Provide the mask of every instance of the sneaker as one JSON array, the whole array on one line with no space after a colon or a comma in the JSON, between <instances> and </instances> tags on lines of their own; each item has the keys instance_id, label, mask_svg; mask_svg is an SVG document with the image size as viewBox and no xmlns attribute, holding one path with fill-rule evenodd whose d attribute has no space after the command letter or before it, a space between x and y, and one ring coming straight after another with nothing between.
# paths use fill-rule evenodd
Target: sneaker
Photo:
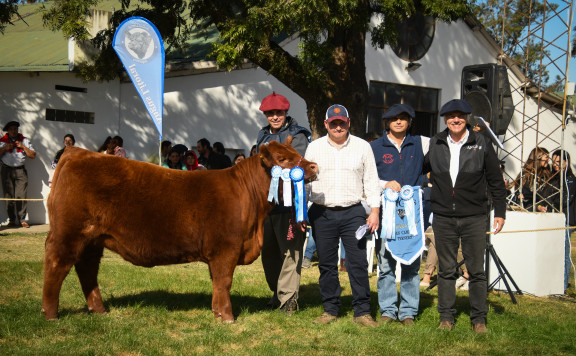
<instances>
[{"instance_id":1,"label":"sneaker","mask_svg":"<svg viewBox=\"0 0 576 356\"><path fill-rule=\"evenodd\" d=\"M441 321L440 324L437 329L440 330L445 330L452 331L454 328L454 326L452 322L446 321Z\"/></svg>"},{"instance_id":2,"label":"sneaker","mask_svg":"<svg viewBox=\"0 0 576 356\"><path fill-rule=\"evenodd\" d=\"M332 315L326 312L323 312L321 316L313 321L313 323L318 324L327 324L335 322L337 318L337 316Z\"/></svg>"},{"instance_id":3,"label":"sneaker","mask_svg":"<svg viewBox=\"0 0 576 356\"><path fill-rule=\"evenodd\" d=\"M482 323L478 323L473 325L473 331L479 334L487 333L488 331L486 324Z\"/></svg>"},{"instance_id":4,"label":"sneaker","mask_svg":"<svg viewBox=\"0 0 576 356\"><path fill-rule=\"evenodd\" d=\"M312 262L311 259L305 256L303 259L302 266L302 268L310 268L312 266Z\"/></svg>"},{"instance_id":5,"label":"sneaker","mask_svg":"<svg viewBox=\"0 0 576 356\"><path fill-rule=\"evenodd\" d=\"M467 281L458 289L463 290L469 290L469 281Z\"/></svg>"},{"instance_id":6,"label":"sneaker","mask_svg":"<svg viewBox=\"0 0 576 356\"><path fill-rule=\"evenodd\" d=\"M371 327L375 327L378 325L377 324L372 318L369 313L361 316L353 318L354 323L364 326Z\"/></svg>"},{"instance_id":7,"label":"sneaker","mask_svg":"<svg viewBox=\"0 0 576 356\"><path fill-rule=\"evenodd\" d=\"M430 283L428 282L421 281L420 284L420 286L425 287L429 287L430 285Z\"/></svg>"},{"instance_id":8,"label":"sneaker","mask_svg":"<svg viewBox=\"0 0 576 356\"><path fill-rule=\"evenodd\" d=\"M281 306L279 310L280 313L286 313L286 314L290 315L294 313L298 310L298 304L296 299L292 298L291 298Z\"/></svg>"},{"instance_id":9,"label":"sneaker","mask_svg":"<svg viewBox=\"0 0 576 356\"><path fill-rule=\"evenodd\" d=\"M410 326L414 325L414 319L409 317L401 321L402 325L406 326Z\"/></svg>"}]
</instances>

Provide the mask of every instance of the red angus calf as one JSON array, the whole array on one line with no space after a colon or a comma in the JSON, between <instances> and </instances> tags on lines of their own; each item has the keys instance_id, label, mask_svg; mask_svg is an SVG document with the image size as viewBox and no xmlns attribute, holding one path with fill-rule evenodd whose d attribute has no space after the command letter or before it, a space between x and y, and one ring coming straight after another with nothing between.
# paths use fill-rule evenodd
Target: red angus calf
<instances>
[{"instance_id":1,"label":"red angus calf","mask_svg":"<svg viewBox=\"0 0 576 356\"><path fill-rule=\"evenodd\" d=\"M99 266L104 247L112 250L133 264L146 267L201 261L208 263L213 284L212 308L215 316L226 322L234 322L229 294L236 265L250 264L258 257L262 245L263 221L273 206L267 201L271 167L276 165L289 169L299 164L304 170L306 179L314 178L318 166L301 157L290 145L291 138L284 144L273 142L261 146L259 155L251 157L231 168L223 170L189 172L164 168L150 164L92 152L78 148L67 148L56 169L48 202L50 225L45 248L43 300L42 305L46 320L58 317L59 295L63 281L74 265L89 309L100 314L105 312L97 280Z\"/></svg>"}]
</instances>

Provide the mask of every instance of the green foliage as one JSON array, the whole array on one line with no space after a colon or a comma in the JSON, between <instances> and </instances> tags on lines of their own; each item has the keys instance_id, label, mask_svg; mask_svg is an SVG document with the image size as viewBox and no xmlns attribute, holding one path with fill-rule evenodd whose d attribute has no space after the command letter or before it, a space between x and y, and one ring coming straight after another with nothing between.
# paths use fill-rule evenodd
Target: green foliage
<instances>
[{"instance_id":1,"label":"green foliage","mask_svg":"<svg viewBox=\"0 0 576 356\"><path fill-rule=\"evenodd\" d=\"M18 5L19 0L4 0L0 2L0 34L3 34L5 30L7 24L11 24L11 21L14 16L21 16L18 12Z\"/></svg>"},{"instance_id":2,"label":"green foliage","mask_svg":"<svg viewBox=\"0 0 576 356\"><path fill-rule=\"evenodd\" d=\"M543 86L549 82L549 73L545 66L540 66L542 60L549 55L549 51L541 51L542 42L535 36L528 36L528 31L538 29L543 20L545 13L554 11L559 5L549 2L544 2L537 0L517 0L506 2L507 8L499 0L482 0L474 9L474 14L496 41L502 45L503 51L521 67L525 68L528 77L535 81L541 78Z\"/></svg>"}]
</instances>

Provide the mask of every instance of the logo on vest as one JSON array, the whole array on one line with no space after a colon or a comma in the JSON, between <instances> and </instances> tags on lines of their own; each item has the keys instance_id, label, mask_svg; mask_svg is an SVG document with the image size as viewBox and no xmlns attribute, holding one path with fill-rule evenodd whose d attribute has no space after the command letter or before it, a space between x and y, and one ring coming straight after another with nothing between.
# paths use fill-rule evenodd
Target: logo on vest
<instances>
[{"instance_id":1,"label":"logo on vest","mask_svg":"<svg viewBox=\"0 0 576 356\"><path fill-rule=\"evenodd\" d=\"M393 155L391 154L385 154L381 157L383 158L383 162L387 164L389 164L393 163L394 159L393 160Z\"/></svg>"}]
</instances>

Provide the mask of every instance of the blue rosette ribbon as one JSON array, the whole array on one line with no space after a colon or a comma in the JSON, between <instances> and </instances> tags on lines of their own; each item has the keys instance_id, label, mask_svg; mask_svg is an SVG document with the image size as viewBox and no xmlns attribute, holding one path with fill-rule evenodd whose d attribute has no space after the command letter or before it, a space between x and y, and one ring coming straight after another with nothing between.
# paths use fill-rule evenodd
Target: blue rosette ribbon
<instances>
[{"instance_id":1,"label":"blue rosette ribbon","mask_svg":"<svg viewBox=\"0 0 576 356\"><path fill-rule=\"evenodd\" d=\"M300 167L293 167L290 172L290 177L293 183L294 187L296 218L297 222L301 222L307 220L307 209L306 196L304 183L304 179L305 171Z\"/></svg>"},{"instance_id":2,"label":"blue rosette ribbon","mask_svg":"<svg viewBox=\"0 0 576 356\"><path fill-rule=\"evenodd\" d=\"M290 173L290 169L286 168L282 170L281 174L281 178L283 181L283 194L284 206L288 207L293 205L292 204L292 193L291 184Z\"/></svg>"},{"instance_id":3,"label":"blue rosette ribbon","mask_svg":"<svg viewBox=\"0 0 576 356\"><path fill-rule=\"evenodd\" d=\"M271 172L271 179L268 197L268 201L277 204L279 203L278 193L279 179L281 175L282 171L281 167L276 165L272 167Z\"/></svg>"},{"instance_id":4,"label":"blue rosette ribbon","mask_svg":"<svg viewBox=\"0 0 576 356\"><path fill-rule=\"evenodd\" d=\"M409 231L412 236L416 236L418 234L415 219L415 206L413 197L414 195L414 189L411 185L406 185L401 188L400 195L401 199L404 201L404 205Z\"/></svg>"},{"instance_id":5,"label":"blue rosette ribbon","mask_svg":"<svg viewBox=\"0 0 576 356\"><path fill-rule=\"evenodd\" d=\"M396 205L399 197L399 193L390 188L386 188L383 192L381 197L383 210L381 226L382 226L380 238L385 239L394 240L396 239L395 232L395 228L396 222L395 218L396 214Z\"/></svg>"}]
</instances>

